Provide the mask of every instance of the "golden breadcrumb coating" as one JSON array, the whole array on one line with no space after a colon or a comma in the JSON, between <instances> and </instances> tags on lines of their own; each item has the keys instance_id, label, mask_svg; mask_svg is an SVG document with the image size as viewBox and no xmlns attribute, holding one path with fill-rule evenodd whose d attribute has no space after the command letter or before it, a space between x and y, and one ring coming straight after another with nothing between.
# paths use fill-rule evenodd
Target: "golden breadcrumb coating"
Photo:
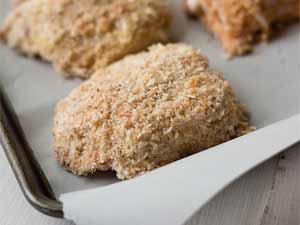
<instances>
[{"instance_id":1,"label":"golden breadcrumb coating","mask_svg":"<svg viewBox=\"0 0 300 225\"><path fill-rule=\"evenodd\" d=\"M119 179L129 179L174 161L242 135L250 131L248 120L243 108L237 102L233 92L228 82L222 78L221 74L209 68L208 61L197 51L185 44L169 44L165 46L159 45L151 47L149 51L130 56L99 71L89 80L71 92L71 94L57 104L54 122L55 156L62 165L77 175L86 175L97 170L115 170Z\"/></svg>"},{"instance_id":2,"label":"golden breadcrumb coating","mask_svg":"<svg viewBox=\"0 0 300 225\"><path fill-rule=\"evenodd\" d=\"M5 21L0 35L5 42L11 47L16 49L30 56L37 55L46 60L52 62L58 70L63 72L66 76L78 76L84 78L90 77L96 70L122 58L128 54L138 52L145 49L154 43L167 41L167 33L170 21L170 17L167 2L159 0L49 0L29 0L18 6Z\"/></svg>"},{"instance_id":3,"label":"golden breadcrumb coating","mask_svg":"<svg viewBox=\"0 0 300 225\"><path fill-rule=\"evenodd\" d=\"M300 0L184 0L185 4L185 8L189 14L201 17L206 25L222 43L224 48L231 56L244 54L252 50L253 44L257 39L262 40L266 40L271 33L272 25L278 23L284 23L300 18Z\"/></svg>"}]
</instances>

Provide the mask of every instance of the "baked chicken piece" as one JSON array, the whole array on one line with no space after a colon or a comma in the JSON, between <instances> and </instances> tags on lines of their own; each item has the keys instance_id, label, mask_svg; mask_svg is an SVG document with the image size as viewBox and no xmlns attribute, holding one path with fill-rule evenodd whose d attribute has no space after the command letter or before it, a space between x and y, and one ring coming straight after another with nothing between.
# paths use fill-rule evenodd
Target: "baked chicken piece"
<instances>
[{"instance_id":1,"label":"baked chicken piece","mask_svg":"<svg viewBox=\"0 0 300 225\"><path fill-rule=\"evenodd\" d=\"M189 15L200 17L208 28L221 41L224 48L230 56L241 55L252 50L253 43L258 40L265 40L270 36L272 29L272 25L280 23L284 23L299 19L300 15L300 0L184 0L185 9Z\"/></svg>"},{"instance_id":2,"label":"baked chicken piece","mask_svg":"<svg viewBox=\"0 0 300 225\"><path fill-rule=\"evenodd\" d=\"M74 173L80 175L87 175L98 170L115 170L119 179L129 179L192 154L214 146L244 134L250 131L249 123L243 107L238 103L228 81L224 80L221 74L209 68L208 60L196 50L185 44L152 45L149 51L126 57L122 60L96 72L90 79L71 92L69 96L58 103L55 112L54 125L55 155L60 164Z\"/></svg>"},{"instance_id":3,"label":"baked chicken piece","mask_svg":"<svg viewBox=\"0 0 300 225\"><path fill-rule=\"evenodd\" d=\"M166 1L156 0L54 0L28 0L17 7L5 21L0 32L0 37L10 46L29 56L38 56L53 63L58 70L62 72L67 76L75 76L84 78L88 78L98 69L106 66L124 57L125 55L138 52L145 49L154 43L167 41L167 35L170 22L170 15Z\"/></svg>"}]
</instances>

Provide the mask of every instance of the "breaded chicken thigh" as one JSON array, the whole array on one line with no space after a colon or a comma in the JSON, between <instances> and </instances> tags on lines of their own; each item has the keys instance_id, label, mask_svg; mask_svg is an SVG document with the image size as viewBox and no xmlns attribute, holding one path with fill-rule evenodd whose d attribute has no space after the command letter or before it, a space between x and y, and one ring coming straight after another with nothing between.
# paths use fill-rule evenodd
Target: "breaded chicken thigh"
<instances>
[{"instance_id":1,"label":"breaded chicken thigh","mask_svg":"<svg viewBox=\"0 0 300 225\"><path fill-rule=\"evenodd\" d=\"M28 0L17 7L5 21L0 34L1 39L5 41L7 45L18 50L27 55L32 56L37 55L44 59L53 63L58 70L69 76L76 76L84 78L88 78L98 69L106 66L122 58L126 55L144 50L150 45L154 43L166 41L170 18L168 7L166 1L156 0L54 0Z\"/></svg>"},{"instance_id":2,"label":"breaded chicken thigh","mask_svg":"<svg viewBox=\"0 0 300 225\"><path fill-rule=\"evenodd\" d=\"M243 108L236 100L234 93L227 81L223 79L221 74L209 68L208 60L196 50L186 44L169 44L165 46L159 45L151 47L149 51L130 56L103 69L96 72L91 79L72 91L70 95L57 104L54 122L55 155L60 164L77 175L86 175L99 170L115 170L119 179L129 179L174 161L224 142L244 134L250 131L248 120Z\"/></svg>"},{"instance_id":3,"label":"breaded chicken thigh","mask_svg":"<svg viewBox=\"0 0 300 225\"><path fill-rule=\"evenodd\" d=\"M265 40L270 36L272 29L272 25L280 23L285 23L300 18L300 0L184 0L185 8L188 14L200 17L206 25L214 34L222 42L223 46L230 56L241 55L252 50L253 44L256 40Z\"/></svg>"}]
</instances>

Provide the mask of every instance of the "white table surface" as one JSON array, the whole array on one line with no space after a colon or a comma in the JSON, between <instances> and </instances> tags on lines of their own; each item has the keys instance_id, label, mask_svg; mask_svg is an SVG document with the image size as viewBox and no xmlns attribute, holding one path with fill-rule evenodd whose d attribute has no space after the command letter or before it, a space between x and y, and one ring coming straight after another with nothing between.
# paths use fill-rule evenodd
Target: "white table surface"
<instances>
[{"instance_id":1,"label":"white table surface","mask_svg":"<svg viewBox=\"0 0 300 225\"><path fill-rule=\"evenodd\" d=\"M300 189L299 178L300 180L299 163L300 155L299 153L300 145L298 144L253 170L231 185L210 202L210 203L195 215L191 219L186 225L300 225L300 209L299 205L300 199ZM52 218L44 215L35 210L27 203L20 190L11 170L1 147L0 148L0 225L75 225L71 222L66 220Z\"/></svg>"}]
</instances>

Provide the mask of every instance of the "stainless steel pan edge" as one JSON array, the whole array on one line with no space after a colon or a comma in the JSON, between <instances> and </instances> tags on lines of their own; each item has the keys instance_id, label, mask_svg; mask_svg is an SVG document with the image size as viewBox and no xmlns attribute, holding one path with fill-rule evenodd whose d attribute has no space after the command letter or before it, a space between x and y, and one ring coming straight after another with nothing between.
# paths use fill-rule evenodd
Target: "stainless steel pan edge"
<instances>
[{"instance_id":1,"label":"stainless steel pan edge","mask_svg":"<svg viewBox=\"0 0 300 225\"><path fill-rule=\"evenodd\" d=\"M62 218L63 216L62 203L57 200L49 184L47 179L34 155L32 150L27 142L17 117L9 101L0 85L0 142L5 152L15 176L24 195L30 204L39 211L47 215L54 217Z\"/></svg>"}]
</instances>

